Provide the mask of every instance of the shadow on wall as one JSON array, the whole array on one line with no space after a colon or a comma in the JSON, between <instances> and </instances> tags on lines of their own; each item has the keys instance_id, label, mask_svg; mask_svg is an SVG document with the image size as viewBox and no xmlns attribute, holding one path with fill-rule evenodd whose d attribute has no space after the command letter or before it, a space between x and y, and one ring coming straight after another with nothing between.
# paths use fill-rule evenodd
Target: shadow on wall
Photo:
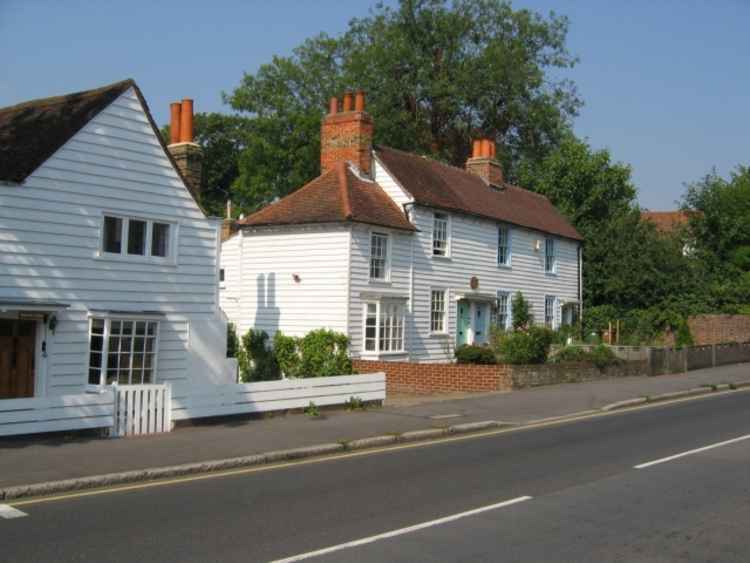
<instances>
[{"instance_id":1,"label":"shadow on wall","mask_svg":"<svg viewBox=\"0 0 750 563\"><path fill-rule=\"evenodd\" d=\"M276 274L272 272L265 274L261 273L256 276L256 315L253 324L253 328L263 330L272 338L280 328L280 310L276 303Z\"/></svg>"},{"instance_id":2,"label":"shadow on wall","mask_svg":"<svg viewBox=\"0 0 750 563\"><path fill-rule=\"evenodd\" d=\"M222 315L217 315L216 318L196 320L191 321L189 336L189 354L188 354L190 382L197 383L223 384L236 382L236 375L233 368L234 364L226 357L227 322Z\"/></svg>"}]
</instances>

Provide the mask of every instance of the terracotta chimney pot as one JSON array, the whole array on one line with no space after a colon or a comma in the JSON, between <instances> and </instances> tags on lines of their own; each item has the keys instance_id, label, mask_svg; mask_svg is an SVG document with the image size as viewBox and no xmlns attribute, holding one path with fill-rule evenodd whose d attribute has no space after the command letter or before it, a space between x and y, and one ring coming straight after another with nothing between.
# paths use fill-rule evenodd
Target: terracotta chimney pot
<instances>
[{"instance_id":1,"label":"terracotta chimney pot","mask_svg":"<svg viewBox=\"0 0 750 563\"><path fill-rule=\"evenodd\" d=\"M181 102L175 102L170 104L170 112L171 116L170 123L170 144L179 143L180 141L180 133L181 111Z\"/></svg>"},{"instance_id":2,"label":"terracotta chimney pot","mask_svg":"<svg viewBox=\"0 0 750 563\"><path fill-rule=\"evenodd\" d=\"M477 158L481 156L481 140L476 138L473 142L472 151L472 158Z\"/></svg>"},{"instance_id":3,"label":"terracotta chimney pot","mask_svg":"<svg viewBox=\"0 0 750 563\"><path fill-rule=\"evenodd\" d=\"M343 111L345 112L352 111L352 108L353 96L351 92L346 92L345 94L344 92L343 103Z\"/></svg>"},{"instance_id":4,"label":"terracotta chimney pot","mask_svg":"<svg viewBox=\"0 0 750 563\"><path fill-rule=\"evenodd\" d=\"M484 157L490 157L490 140L486 138L485 138L481 140L481 156Z\"/></svg>"},{"instance_id":5,"label":"terracotta chimney pot","mask_svg":"<svg viewBox=\"0 0 750 563\"><path fill-rule=\"evenodd\" d=\"M335 115L338 111L338 100L336 97L332 97L329 101L329 115Z\"/></svg>"},{"instance_id":6,"label":"terracotta chimney pot","mask_svg":"<svg viewBox=\"0 0 750 563\"><path fill-rule=\"evenodd\" d=\"M365 111L365 91L360 90L356 92L355 101L355 111L361 112Z\"/></svg>"},{"instance_id":7,"label":"terracotta chimney pot","mask_svg":"<svg viewBox=\"0 0 750 563\"><path fill-rule=\"evenodd\" d=\"M180 142L186 142L188 143L193 142L193 99L184 98L181 103L180 136Z\"/></svg>"}]
</instances>

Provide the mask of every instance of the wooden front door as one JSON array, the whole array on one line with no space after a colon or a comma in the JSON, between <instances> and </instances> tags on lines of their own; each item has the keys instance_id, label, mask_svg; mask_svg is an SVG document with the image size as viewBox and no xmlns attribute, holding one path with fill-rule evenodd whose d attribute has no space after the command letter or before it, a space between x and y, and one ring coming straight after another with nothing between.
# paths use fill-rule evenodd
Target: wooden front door
<instances>
[{"instance_id":1,"label":"wooden front door","mask_svg":"<svg viewBox=\"0 0 750 563\"><path fill-rule=\"evenodd\" d=\"M35 355L35 332L36 322L8 319L0 319L0 399L34 397Z\"/></svg>"}]
</instances>

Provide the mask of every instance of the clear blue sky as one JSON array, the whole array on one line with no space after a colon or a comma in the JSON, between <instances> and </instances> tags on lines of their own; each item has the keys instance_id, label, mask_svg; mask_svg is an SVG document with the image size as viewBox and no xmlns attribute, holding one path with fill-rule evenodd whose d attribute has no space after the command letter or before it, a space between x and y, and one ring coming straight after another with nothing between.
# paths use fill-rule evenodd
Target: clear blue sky
<instances>
[{"instance_id":1,"label":"clear blue sky","mask_svg":"<svg viewBox=\"0 0 750 563\"><path fill-rule=\"evenodd\" d=\"M635 0L624 2L589 0L517 0L514 5L547 13L551 9L570 18L569 48L580 57L580 64L565 75L576 82L585 105L575 123L575 131L597 147L609 147L615 159L632 165L641 205L653 209L670 209L683 192L683 183L698 179L714 166L724 176L738 164L750 165L750 48L747 37L750 14L750 0ZM275 54L286 54L305 38L321 31L336 35L344 30L351 17L366 14L374 0L193 1L131 0L127 2L70 0L0 0L0 50L3 70L0 80L0 107L28 99L90 88L129 77L137 79L159 123L167 122L168 102L183 97L194 97L197 111L228 111L221 101L221 92L236 87L244 71L253 72Z\"/></svg>"}]
</instances>

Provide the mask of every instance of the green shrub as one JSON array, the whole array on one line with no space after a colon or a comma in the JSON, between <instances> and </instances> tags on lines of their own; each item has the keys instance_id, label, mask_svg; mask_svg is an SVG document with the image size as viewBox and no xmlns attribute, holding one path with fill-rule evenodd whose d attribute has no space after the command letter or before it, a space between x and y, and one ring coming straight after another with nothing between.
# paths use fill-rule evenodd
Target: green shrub
<instances>
[{"instance_id":1,"label":"green shrub","mask_svg":"<svg viewBox=\"0 0 750 563\"><path fill-rule=\"evenodd\" d=\"M597 367L601 370L609 366L619 363L619 360L610 347L603 344L594 347L591 352L588 353L590 360Z\"/></svg>"},{"instance_id":2,"label":"green shrub","mask_svg":"<svg viewBox=\"0 0 750 563\"><path fill-rule=\"evenodd\" d=\"M554 332L548 328L536 326L532 326L526 331L517 331L503 335L498 338L498 352L503 361L512 364L540 364L546 361L554 336Z\"/></svg>"},{"instance_id":3,"label":"green shrub","mask_svg":"<svg viewBox=\"0 0 750 563\"><path fill-rule=\"evenodd\" d=\"M242 357L237 357L240 364L240 371L242 382L277 380L281 378L281 373L273 351L269 350L267 343L269 337L267 333L262 330L250 329L242 338L242 345L243 353Z\"/></svg>"},{"instance_id":4,"label":"green shrub","mask_svg":"<svg viewBox=\"0 0 750 563\"><path fill-rule=\"evenodd\" d=\"M352 370L352 364L348 354L349 339L346 335L325 329L318 329L310 332L297 341L298 350L300 358L299 374L303 377L321 377L350 374Z\"/></svg>"},{"instance_id":5,"label":"green shrub","mask_svg":"<svg viewBox=\"0 0 750 563\"><path fill-rule=\"evenodd\" d=\"M497 361L494 351L490 348L486 346L468 345L462 345L455 350L455 356L458 362L458 363L483 364L495 364Z\"/></svg>"},{"instance_id":6,"label":"green shrub","mask_svg":"<svg viewBox=\"0 0 750 563\"><path fill-rule=\"evenodd\" d=\"M236 329L233 323L227 323L227 352L226 354L228 358L236 358L240 344Z\"/></svg>"},{"instance_id":7,"label":"green shrub","mask_svg":"<svg viewBox=\"0 0 750 563\"><path fill-rule=\"evenodd\" d=\"M300 377L301 359L298 350L298 345L299 339L291 336L284 335L281 331L277 331L273 340L273 349L276 359L281 371L285 377L293 378Z\"/></svg>"},{"instance_id":8,"label":"green shrub","mask_svg":"<svg viewBox=\"0 0 750 563\"><path fill-rule=\"evenodd\" d=\"M694 340L688 324L684 319L677 325L677 330L675 334L675 343L676 347L680 348L694 345Z\"/></svg>"},{"instance_id":9,"label":"green shrub","mask_svg":"<svg viewBox=\"0 0 750 563\"><path fill-rule=\"evenodd\" d=\"M528 301L524 298L522 293L519 290L513 297L511 303L512 328L516 331L521 330L525 330L533 324L533 318Z\"/></svg>"},{"instance_id":10,"label":"green shrub","mask_svg":"<svg viewBox=\"0 0 750 563\"><path fill-rule=\"evenodd\" d=\"M566 346L561 349L553 356L550 358L550 362L553 363L581 362L588 361L589 357L589 353L584 348L576 346Z\"/></svg>"}]
</instances>

